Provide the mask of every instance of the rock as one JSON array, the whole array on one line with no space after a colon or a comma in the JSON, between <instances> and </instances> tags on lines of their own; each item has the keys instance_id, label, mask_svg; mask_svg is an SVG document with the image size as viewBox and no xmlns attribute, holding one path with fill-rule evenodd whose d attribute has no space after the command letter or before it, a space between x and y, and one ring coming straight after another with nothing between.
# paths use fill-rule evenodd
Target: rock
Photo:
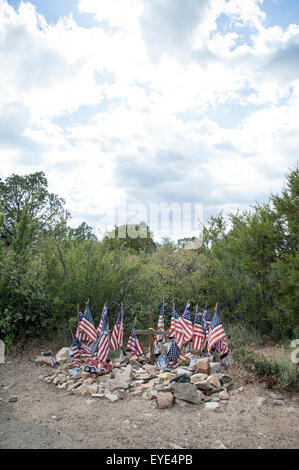
<instances>
[{"instance_id":1,"label":"rock","mask_svg":"<svg viewBox=\"0 0 299 470\"><path fill-rule=\"evenodd\" d=\"M291 408L287 408L287 411L291 413L296 414L298 417L299 415L299 408L289 407Z\"/></svg>"},{"instance_id":2,"label":"rock","mask_svg":"<svg viewBox=\"0 0 299 470\"><path fill-rule=\"evenodd\" d=\"M278 395L274 393L269 393L269 397L274 400L278 400L283 401L284 399L285 398L281 395Z\"/></svg>"},{"instance_id":3,"label":"rock","mask_svg":"<svg viewBox=\"0 0 299 470\"><path fill-rule=\"evenodd\" d=\"M205 381L208 377L208 375L200 373L196 373L198 374L193 374L190 378L190 382L192 383L196 383Z\"/></svg>"},{"instance_id":4,"label":"rock","mask_svg":"<svg viewBox=\"0 0 299 470\"><path fill-rule=\"evenodd\" d=\"M283 403L284 405L283 400L274 400L273 403L273 405L278 406L283 405Z\"/></svg>"},{"instance_id":5,"label":"rock","mask_svg":"<svg viewBox=\"0 0 299 470\"><path fill-rule=\"evenodd\" d=\"M223 392L222 390L219 394L219 398L222 400L228 400L230 396L228 392L225 389Z\"/></svg>"},{"instance_id":6,"label":"rock","mask_svg":"<svg viewBox=\"0 0 299 470\"><path fill-rule=\"evenodd\" d=\"M210 365L209 358L207 357L204 358L199 360L197 364L197 372L199 373L203 373L208 375L210 370Z\"/></svg>"},{"instance_id":7,"label":"rock","mask_svg":"<svg viewBox=\"0 0 299 470\"><path fill-rule=\"evenodd\" d=\"M197 390L197 389L194 384L188 383L172 383L171 385L171 389L174 393L175 398L181 399L188 402L196 404L200 404L202 400L200 395Z\"/></svg>"},{"instance_id":8,"label":"rock","mask_svg":"<svg viewBox=\"0 0 299 470\"><path fill-rule=\"evenodd\" d=\"M106 399L107 398L110 402L114 402L118 400L119 398L117 394L107 393L107 391L104 395Z\"/></svg>"},{"instance_id":9,"label":"rock","mask_svg":"<svg viewBox=\"0 0 299 470\"><path fill-rule=\"evenodd\" d=\"M218 377L220 381L221 385L224 385L232 382L232 378L229 375L221 373L222 374L218 374Z\"/></svg>"},{"instance_id":10,"label":"rock","mask_svg":"<svg viewBox=\"0 0 299 470\"><path fill-rule=\"evenodd\" d=\"M104 393L98 393L90 395L93 397L91 398L103 398L104 397Z\"/></svg>"},{"instance_id":11,"label":"rock","mask_svg":"<svg viewBox=\"0 0 299 470\"><path fill-rule=\"evenodd\" d=\"M219 362L210 362L210 374L214 374L218 372L220 372L221 368L221 363Z\"/></svg>"},{"instance_id":12,"label":"rock","mask_svg":"<svg viewBox=\"0 0 299 470\"><path fill-rule=\"evenodd\" d=\"M89 387L91 386L84 384L82 384L77 387L72 389L71 392L72 394L77 395L84 395L89 394Z\"/></svg>"},{"instance_id":13,"label":"rock","mask_svg":"<svg viewBox=\"0 0 299 470\"><path fill-rule=\"evenodd\" d=\"M154 399L156 399L158 392L159 391L154 390L150 390L149 392L149 396L151 400Z\"/></svg>"},{"instance_id":14,"label":"rock","mask_svg":"<svg viewBox=\"0 0 299 470\"><path fill-rule=\"evenodd\" d=\"M202 382L197 382L194 384L198 390L204 391L205 392L212 391L214 388L214 386L210 383L206 381Z\"/></svg>"},{"instance_id":15,"label":"rock","mask_svg":"<svg viewBox=\"0 0 299 470\"><path fill-rule=\"evenodd\" d=\"M181 383L190 383L191 380L188 374L184 373L183 374L179 374L174 377L171 378L169 382L172 383L172 382ZM192 375L191 378L193 377Z\"/></svg>"},{"instance_id":16,"label":"rock","mask_svg":"<svg viewBox=\"0 0 299 470\"><path fill-rule=\"evenodd\" d=\"M135 396L141 396L141 395L143 391L141 388L137 388L130 392L130 395Z\"/></svg>"},{"instance_id":17,"label":"rock","mask_svg":"<svg viewBox=\"0 0 299 470\"><path fill-rule=\"evenodd\" d=\"M213 385L218 388L220 387L221 389L221 384L219 379L217 375L215 374L212 375L207 378L207 382L212 384Z\"/></svg>"},{"instance_id":18,"label":"rock","mask_svg":"<svg viewBox=\"0 0 299 470\"><path fill-rule=\"evenodd\" d=\"M51 357L39 356L35 359L35 361L33 362L40 364L50 365L50 366L52 365L51 361Z\"/></svg>"},{"instance_id":19,"label":"rock","mask_svg":"<svg viewBox=\"0 0 299 470\"><path fill-rule=\"evenodd\" d=\"M71 391L77 388L81 385L82 385L82 381L76 381L78 382L72 381L73 382L69 385L67 385L67 390L70 391Z\"/></svg>"},{"instance_id":20,"label":"rock","mask_svg":"<svg viewBox=\"0 0 299 470\"><path fill-rule=\"evenodd\" d=\"M227 449L227 447L219 440L218 439L215 443L215 447L213 448L218 449Z\"/></svg>"},{"instance_id":21,"label":"rock","mask_svg":"<svg viewBox=\"0 0 299 470\"><path fill-rule=\"evenodd\" d=\"M94 378L94 374L92 374L88 372L82 371L81 373L81 377L84 381L85 380L89 378ZM73 372L74 374L74 371Z\"/></svg>"},{"instance_id":22,"label":"rock","mask_svg":"<svg viewBox=\"0 0 299 470\"><path fill-rule=\"evenodd\" d=\"M90 385L94 383L95 379L94 377L90 377L88 378L84 380L83 379L83 383L88 384L86 385Z\"/></svg>"},{"instance_id":23,"label":"rock","mask_svg":"<svg viewBox=\"0 0 299 470\"><path fill-rule=\"evenodd\" d=\"M116 378L125 382L130 382L133 378L133 370L131 365L129 364L123 368L115 370L115 378Z\"/></svg>"},{"instance_id":24,"label":"rock","mask_svg":"<svg viewBox=\"0 0 299 470\"><path fill-rule=\"evenodd\" d=\"M160 374L159 373L158 377L161 377L163 381L169 380L176 377L176 374L175 374L168 372L164 372Z\"/></svg>"},{"instance_id":25,"label":"rock","mask_svg":"<svg viewBox=\"0 0 299 470\"><path fill-rule=\"evenodd\" d=\"M209 401L214 402L219 402L220 401L219 397L214 396L210 398L212 399Z\"/></svg>"},{"instance_id":26,"label":"rock","mask_svg":"<svg viewBox=\"0 0 299 470\"><path fill-rule=\"evenodd\" d=\"M220 407L219 403L215 402L210 402L212 401L205 403L205 409L210 410L216 410Z\"/></svg>"},{"instance_id":27,"label":"rock","mask_svg":"<svg viewBox=\"0 0 299 470\"><path fill-rule=\"evenodd\" d=\"M198 389L198 393L201 399L201 400L205 400L205 396L203 392L199 390Z\"/></svg>"},{"instance_id":28,"label":"rock","mask_svg":"<svg viewBox=\"0 0 299 470\"><path fill-rule=\"evenodd\" d=\"M113 392L118 389L122 389L127 390L129 387L129 383L126 381L120 379L114 378L116 379L111 379L107 381L106 380L105 386L106 388L112 392Z\"/></svg>"},{"instance_id":29,"label":"rock","mask_svg":"<svg viewBox=\"0 0 299 470\"><path fill-rule=\"evenodd\" d=\"M116 393L119 399L121 399L121 400L126 398L127 397L127 393L124 389L120 389L116 391L118 392Z\"/></svg>"},{"instance_id":30,"label":"rock","mask_svg":"<svg viewBox=\"0 0 299 470\"><path fill-rule=\"evenodd\" d=\"M157 393L156 402L157 400L157 406L159 409L170 408L173 406L174 401L174 397L172 393L168 392L162 393Z\"/></svg>"},{"instance_id":31,"label":"rock","mask_svg":"<svg viewBox=\"0 0 299 470\"><path fill-rule=\"evenodd\" d=\"M238 392L240 392L244 391L244 387L242 386L238 388Z\"/></svg>"},{"instance_id":32,"label":"rock","mask_svg":"<svg viewBox=\"0 0 299 470\"><path fill-rule=\"evenodd\" d=\"M15 396L11 396L8 400L8 402L12 403L17 402L18 398Z\"/></svg>"},{"instance_id":33,"label":"rock","mask_svg":"<svg viewBox=\"0 0 299 470\"><path fill-rule=\"evenodd\" d=\"M60 362L64 360L68 360L69 356L69 349L68 347L64 347L59 350L55 357L57 362Z\"/></svg>"},{"instance_id":34,"label":"rock","mask_svg":"<svg viewBox=\"0 0 299 470\"><path fill-rule=\"evenodd\" d=\"M181 449L185 449L185 448L174 443L170 442L169 444L170 448L177 449L177 450Z\"/></svg>"}]
</instances>

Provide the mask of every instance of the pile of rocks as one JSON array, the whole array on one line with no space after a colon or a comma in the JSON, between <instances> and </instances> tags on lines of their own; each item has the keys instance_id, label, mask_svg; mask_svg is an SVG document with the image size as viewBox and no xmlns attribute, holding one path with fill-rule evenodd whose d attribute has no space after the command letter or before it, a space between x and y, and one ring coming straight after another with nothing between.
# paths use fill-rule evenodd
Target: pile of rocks
<instances>
[{"instance_id":1,"label":"pile of rocks","mask_svg":"<svg viewBox=\"0 0 299 470\"><path fill-rule=\"evenodd\" d=\"M83 371L83 364L81 360L66 359L50 374L43 377L45 382L54 384L59 389L65 390L75 395L84 395L99 399L107 399L112 402L132 396L140 396L145 399L155 400L158 408L170 408L175 404L179 406L188 406L188 403L197 405L204 403L206 409L217 410L221 403L226 403L229 398L229 390L235 386L230 376L223 372L220 362L210 362L209 358L199 358L192 366L186 367L180 366L170 371L163 371L150 364L143 358L142 362L135 355L129 358L119 359L112 361L113 368L112 372L106 375L93 374ZM63 356L60 351L56 356L57 363ZM41 362L41 358L37 362Z\"/></svg>"}]
</instances>

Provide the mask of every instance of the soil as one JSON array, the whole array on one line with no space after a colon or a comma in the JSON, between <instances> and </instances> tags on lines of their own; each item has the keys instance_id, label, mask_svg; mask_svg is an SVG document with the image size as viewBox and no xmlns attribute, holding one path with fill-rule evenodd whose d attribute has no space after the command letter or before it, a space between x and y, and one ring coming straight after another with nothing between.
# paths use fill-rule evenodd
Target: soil
<instances>
[{"instance_id":1,"label":"soil","mask_svg":"<svg viewBox=\"0 0 299 470\"><path fill-rule=\"evenodd\" d=\"M235 386L230 393L230 399L216 411L206 410L203 404L197 405L187 404L183 407L176 405L170 409L159 410L154 401L132 396L113 403L103 398L90 398L73 395L65 390L58 389L52 384L46 384L42 379L53 370L50 366L36 365L33 359L43 351L51 350L50 345L42 345L35 350L25 351L21 357L9 357L4 364L0 364L0 448L21 449L92 449L209 449L213 448L246 449L299 449L299 393L283 393L284 400L279 404L270 396L283 394L266 389L264 383L260 383L240 365L233 363L228 373L234 378ZM268 400L259 408L257 404L258 397L264 397ZM9 402L10 397L17 397L17 401Z\"/></svg>"}]
</instances>

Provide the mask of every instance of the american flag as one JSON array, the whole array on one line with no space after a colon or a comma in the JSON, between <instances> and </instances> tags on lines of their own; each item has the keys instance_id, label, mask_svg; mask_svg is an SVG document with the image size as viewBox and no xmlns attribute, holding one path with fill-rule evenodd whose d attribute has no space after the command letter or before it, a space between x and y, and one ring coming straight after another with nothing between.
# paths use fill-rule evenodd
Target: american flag
<instances>
[{"instance_id":1,"label":"american flag","mask_svg":"<svg viewBox=\"0 0 299 470\"><path fill-rule=\"evenodd\" d=\"M188 303L183 314L179 319L176 325L176 327L178 323L179 328L179 332L177 336L177 343L180 349L183 345L191 340L193 336L193 326L191 318L190 310L190 304Z\"/></svg>"},{"instance_id":2,"label":"american flag","mask_svg":"<svg viewBox=\"0 0 299 470\"><path fill-rule=\"evenodd\" d=\"M228 346L226 338L226 335L219 316L217 311L215 311L212 318L211 326L209 334L208 343L208 352L210 353L213 347L215 347L215 348L219 353L224 354L224 352L222 351L228 352Z\"/></svg>"},{"instance_id":3,"label":"american flag","mask_svg":"<svg viewBox=\"0 0 299 470\"><path fill-rule=\"evenodd\" d=\"M91 349L83 343L75 336L73 336L72 348L73 356L76 358L85 357L89 357L90 353L91 353Z\"/></svg>"},{"instance_id":4,"label":"american flag","mask_svg":"<svg viewBox=\"0 0 299 470\"><path fill-rule=\"evenodd\" d=\"M131 332L126 349L133 352L134 353L138 356L143 355L145 354L138 338L135 332L136 327L134 326Z\"/></svg>"},{"instance_id":5,"label":"american flag","mask_svg":"<svg viewBox=\"0 0 299 470\"><path fill-rule=\"evenodd\" d=\"M168 327L169 337L172 338L175 336L175 332L176 318L178 318L178 312L176 312L175 307L174 301L172 301L171 321L171 323L169 329Z\"/></svg>"},{"instance_id":6,"label":"american flag","mask_svg":"<svg viewBox=\"0 0 299 470\"><path fill-rule=\"evenodd\" d=\"M166 304L163 302L160 308L160 311L158 321L157 331L164 331L164 309L167 304ZM155 339L155 343L157 343L160 341L165 341L165 335L156 335Z\"/></svg>"},{"instance_id":7,"label":"american flag","mask_svg":"<svg viewBox=\"0 0 299 470\"><path fill-rule=\"evenodd\" d=\"M194 321L193 332L193 339L192 348L201 351L204 343L205 335L204 329L201 323L201 314L200 312L196 312Z\"/></svg>"},{"instance_id":8,"label":"american flag","mask_svg":"<svg viewBox=\"0 0 299 470\"><path fill-rule=\"evenodd\" d=\"M169 349L167 355L169 367L177 366L180 355L180 350L175 339L173 339L172 343Z\"/></svg>"},{"instance_id":9,"label":"american flag","mask_svg":"<svg viewBox=\"0 0 299 470\"><path fill-rule=\"evenodd\" d=\"M96 341L98 336L97 335L96 330L94 326L92 316L90 311L88 302L86 302L86 308L83 316L79 324L79 332L84 333L86 334L90 341L94 342Z\"/></svg>"},{"instance_id":10,"label":"american flag","mask_svg":"<svg viewBox=\"0 0 299 470\"><path fill-rule=\"evenodd\" d=\"M189 361L193 358L193 354L190 352L185 352L187 353L180 354L179 358L179 362Z\"/></svg>"},{"instance_id":11,"label":"american flag","mask_svg":"<svg viewBox=\"0 0 299 470\"><path fill-rule=\"evenodd\" d=\"M203 351L207 350L208 346L208 341L211 323L209 314L207 309L205 309L202 317L204 322L204 333L205 335L203 343L202 350Z\"/></svg>"},{"instance_id":12,"label":"american flag","mask_svg":"<svg viewBox=\"0 0 299 470\"><path fill-rule=\"evenodd\" d=\"M123 322L124 310L122 307L121 310L118 314L113 330L111 337L111 342L110 340L112 350L115 351L118 347L122 347L123 343L123 333L124 327Z\"/></svg>"},{"instance_id":13,"label":"american flag","mask_svg":"<svg viewBox=\"0 0 299 470\"><path fill-rule=\"evenodd\" d=\"M102 315L102 327L97 354L97 358L99 361L106 362L108 358L109 354L109 347L110 345L108 333L108 310L106 306L105 314L104 318Z\"/></svg>"},{"instance_id":14,"label":"american flag","mask_svg":"<svg viewBox=\"0 0 299 470\"><path fill-rule=\"evenodd\" d=\"M100 337L101 335L103 325L103 321L107 313L107 309L108 310L106 305L105 305L103 310L101 318L100 323L96 331L98 336ZM108 323L107 325L107 331L109 328Z\"/></svg>"}]
</instances>

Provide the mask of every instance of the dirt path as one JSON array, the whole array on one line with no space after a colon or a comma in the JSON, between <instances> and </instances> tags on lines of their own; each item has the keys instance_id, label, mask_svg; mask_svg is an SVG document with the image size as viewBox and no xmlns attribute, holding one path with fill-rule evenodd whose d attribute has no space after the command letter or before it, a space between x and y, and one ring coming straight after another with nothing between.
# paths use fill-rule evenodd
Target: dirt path
<instances>
[{"instance_id":1,"label":"dirt path","mask_svg":"<svg viewBox=\"0 0 299 470\"><path fill-rule=\"evenodd\" d=\"M168 449L180 446L187 449L228 448L299 448L299 401L298 394L285 394L281 405L276 405L270 394L275 392L264 389L264 385L255 381L241 368L235 365L229 373L234 376L236 385L227 404L221 406L218 411L206 411L203 405L189 405L162 410L157 409L154 402L138 397L131 397L112 403L105 399L98 399L72 395L68 391L58 389L52 384L46 384L41 378L49 373L49 366L36 365L31 358L26 357L20 360L12 359L4 364L0 364L0 396L4 402L0 400L0 448L53 448L156 449ZM260 409L257 405L257 397L268 397L267 401ZM8 398L16 395L18 401L9 403ZM243 391L238 391L239 386L243 386Z\"/></svg>"}]
</instances>

